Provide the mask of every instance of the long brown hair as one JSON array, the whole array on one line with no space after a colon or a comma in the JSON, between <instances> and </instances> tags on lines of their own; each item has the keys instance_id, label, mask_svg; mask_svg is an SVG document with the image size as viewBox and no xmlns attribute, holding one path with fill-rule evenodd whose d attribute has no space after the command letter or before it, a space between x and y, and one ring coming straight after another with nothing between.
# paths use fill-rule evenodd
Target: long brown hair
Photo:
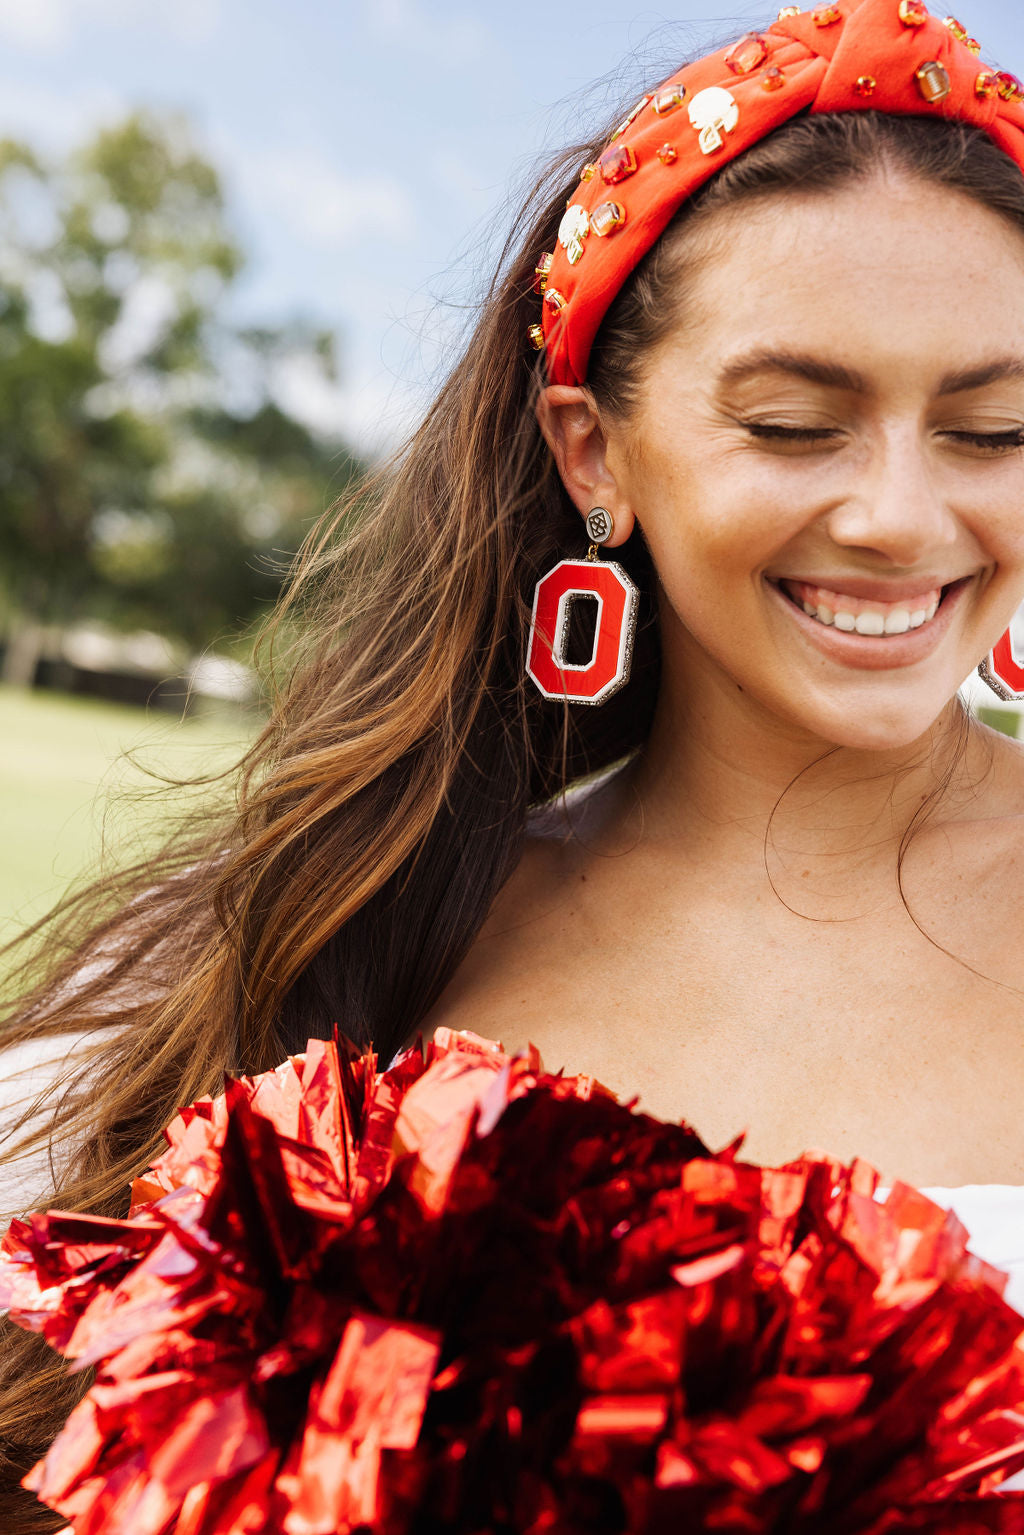
<instances>
[{"instance_id":1,"label":"long brown hair","mask_svg":"<svg viewBox=\"0 0 1024 1535\"><path fill-rule=\"evenodd\" d=\"M533 266L552 243L580 167L602 149L606 133L561 155L537 180L513 230L467 346L410 444L327 517L303 549L267 642L280 648L271 675L284 675L267 725L238 768L230 807L182 825L160 855L72 896L23 941L35 948L18 973L0 1045L75 1036L75 1066L12 1131L10 1156L49 1143L57 1204L111 1214L123 1210L129 1181L158 1150L161 1129L181 1103L221 1087L224 1071L259 1072L336 1025L386 1058L413 1035L466 952L521 849L529 809L643 744L654 712L660 661L653 570L639 533L618 554L645 596L631 683L602 709L560 707L541 700L521 670L534 583L553 561L585 546L582 522L563 489L534 418L543 369L526 336L538 313ZM864 113L797 118L722 170L681 213L617 298L594 348L590 385L602 409L628 416L646 353L674 324L685 285L688 228L726 205L795 188L825 192L888 163L972 197L1024 227L1024 177L981 131L955 124ZM77 1393L46 1346L6 1324L0 1336L0 1447L5 1459L0 1515L10 1535L60 1524L15 1485L56 1433Z\"/></svg>"}]
</instances>

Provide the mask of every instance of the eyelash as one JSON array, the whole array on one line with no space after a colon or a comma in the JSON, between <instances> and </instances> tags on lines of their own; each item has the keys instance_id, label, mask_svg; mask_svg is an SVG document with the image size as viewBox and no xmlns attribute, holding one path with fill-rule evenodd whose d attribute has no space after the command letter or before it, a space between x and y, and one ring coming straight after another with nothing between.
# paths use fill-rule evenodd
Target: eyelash
<instances>
[{"instance_id":1,"label":"eyelash","mask_svg":"<svg viewBox=\"0 0 1024 1535\"><path fill-rule=\"evenodd\" d=\"M792 427L780 424L759 422L743 422L743 426L755 438L796 442L824 443L838 436L837 429L828 428ZM1024 448L1024 427L995 433L963 431L949 431L945 435L955 441L968 443L987 452L1013 451Z\"/></svg>"},{"instance_id":2,"label":"eyelash","mask_svg":"<svg viewBox=\"0 0 1024 1535\"><path fill-rule=\"evenodd\" d=\"M743 422L743 426L753 436L758 438L777 439L792 441L819 442L827 440L837 435L837 430L828 428L792 427L772 423L754 422Z\"/></svg>"},{"instance_id":3,"label":"eyelash","mask_svg":"<svg viewBox=\"0 0 1024 1535\"><path fill-rule=\"evenodd\" d=\"M1024 429L1014 429L996 433L985 433L964 431L950 432L947 435L959 441L968 441L973 445L992 452L1004 450L1018 450L1024 446Z\"/></svg>"}]
</instances>

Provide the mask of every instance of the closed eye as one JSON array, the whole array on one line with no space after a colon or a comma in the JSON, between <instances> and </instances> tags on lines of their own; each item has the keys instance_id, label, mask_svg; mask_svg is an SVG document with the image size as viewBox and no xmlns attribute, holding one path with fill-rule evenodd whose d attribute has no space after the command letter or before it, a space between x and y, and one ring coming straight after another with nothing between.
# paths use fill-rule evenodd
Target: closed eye
<instances>
[{"instance_id":1,"label":"closed eye","mask_svg":"<svg viewBox=\"0 0 1024 1535\"><path fill-rule=\"evenodd\" d=\"M1011 452L1024 447L1024 428L1016 428L999 432L990 432L955 430L947 430L944 435L955 442L965 444L988 453Z\"/></svg>"},{"instance_id":2,"label":"closed eye","mask_svg":"<svg viewBox=\"0 0 1024 1535\"><path fill-rule=\"evenodd\" d=\"M755 438L797 443L802 442L812 443L832 440L839 435L838 429L825 427L790 426L778 423L755 421L746 421L741 423L748 433Z\"/></svg>"}]
</instances>

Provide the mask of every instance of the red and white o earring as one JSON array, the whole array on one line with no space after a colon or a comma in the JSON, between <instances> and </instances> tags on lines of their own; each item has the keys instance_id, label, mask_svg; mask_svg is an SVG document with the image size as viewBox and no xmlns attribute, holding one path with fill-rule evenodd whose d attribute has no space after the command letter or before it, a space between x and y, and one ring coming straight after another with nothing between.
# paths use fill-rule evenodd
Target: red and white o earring
<instances>
[{"instance_id":1,"label":"red and white o earring","mask_svg":"<svg viewBox=\"0 0 1024 1535\"><path fill-rule=\"evenodd\" d=\"M1024 701L1024 662L1018 659L1014 646L1010 627L1008 627L988 656L978 665L978 673L994 693L1001 699L1008 702Z\"/></svg>"},{"instance_id":2,"label":"red and white o earring","mask_svg":"<svg viewBox=\"0 0 1024 1535\"><path fill-rule=\"evenodd\" d=\"M613 519L605 507L593 507L585 520L590 546L585 559L563 559L542 577L535 590L526 664L527 672L545 698L592 705L603 703L625 685L629 677L640 592L617 562L599 562L597 549L613 535ZM574 604L580 599L597 602L593 645L589 659L579 664L566 661L564 654Z\"/></svg>"}]
</instances>

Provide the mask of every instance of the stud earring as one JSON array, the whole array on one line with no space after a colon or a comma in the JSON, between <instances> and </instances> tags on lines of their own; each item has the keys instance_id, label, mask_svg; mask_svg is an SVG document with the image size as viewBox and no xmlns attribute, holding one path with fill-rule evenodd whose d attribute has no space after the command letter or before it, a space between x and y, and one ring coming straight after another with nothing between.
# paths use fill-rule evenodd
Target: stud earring
<instances>
[{"instance_id":1,"label":"stud earring","mask_svg":"<svg viewBox=\"0 0 1024 1535\"><path fill-rule=\"evenodd\" d=\"M526 671L545 698L592 705L602 704L624 686L629 677L639 598L638 590L617 561L599 562L598 549L611 538L614 526L610 513L603 507L593 507L585 520L590 544L586 559L562 559L536 584L526 663ZM564 654L574 605L581 600L597 604L591 657L580 664L567 661Z\"/></svg>"},{"instance_id":2,"label":"stud earring","mask_svg":"<svg viewBox=\"0 0 1024 1535\"><path fill-rule=\"evenodd\" d=\"M978 674L999 698L1007 702L1024 701L1024 663L1018 660L1014 647L1010 628L1008 628L985 659L977 666Z\"/></svg>"}]
</instances>

